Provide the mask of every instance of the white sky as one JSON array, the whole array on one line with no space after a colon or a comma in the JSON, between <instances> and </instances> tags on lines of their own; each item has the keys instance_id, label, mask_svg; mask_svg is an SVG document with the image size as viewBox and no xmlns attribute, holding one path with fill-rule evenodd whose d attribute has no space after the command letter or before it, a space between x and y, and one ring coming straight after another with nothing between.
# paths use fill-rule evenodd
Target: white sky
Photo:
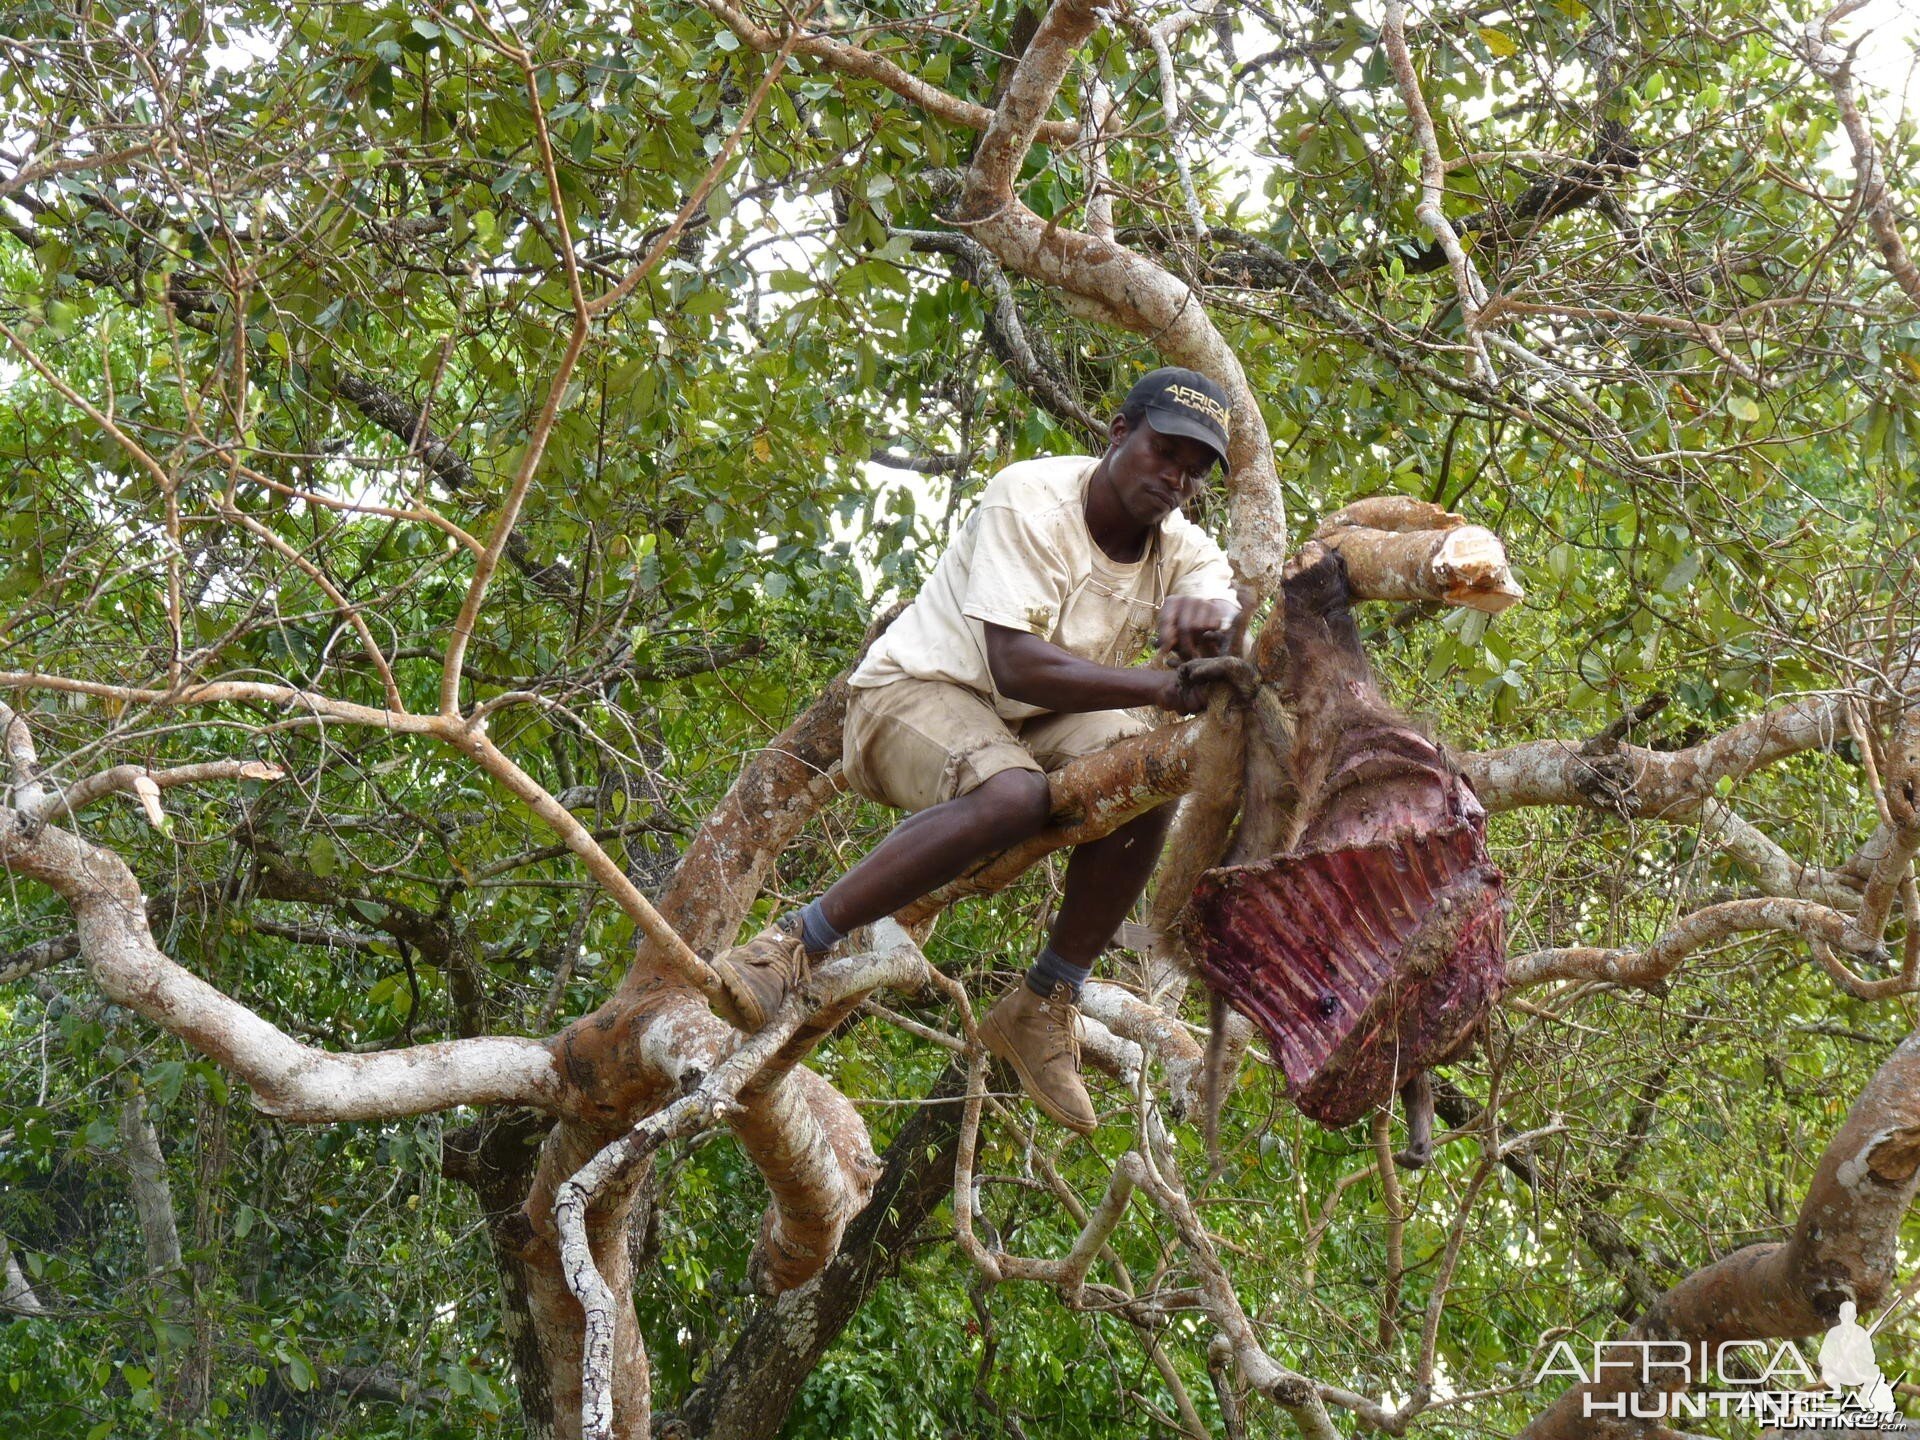
<instances>
[{"instance_id":1,"label":"white sky","mask_svg":"<svg viewBox=\"0 0 1920 1440\"><path fill-rule=\"evenodd\" d=\"M1866 97L1879 127L1895 123L1920 102L1920 70L1916 69L1914 46L1920 39L1920 0L1871 0L1868 5L1836 26L1836 38L1845 44L1865 35L1854 66L1857 79L1867 85L1886 94Z\"/></svg>"}]
</instances>

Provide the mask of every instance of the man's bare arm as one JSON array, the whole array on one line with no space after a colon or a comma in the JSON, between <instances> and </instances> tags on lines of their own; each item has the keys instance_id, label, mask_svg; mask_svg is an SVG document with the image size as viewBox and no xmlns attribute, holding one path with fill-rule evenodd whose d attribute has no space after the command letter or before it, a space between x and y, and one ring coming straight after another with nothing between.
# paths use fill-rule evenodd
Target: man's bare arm
<instances>
[{"instance_id":1,"label":"man's bare arm","mask_svg":"<svg viewBox=\"0 0 1920 1440\"><path fill-rule=\"evenodd\" d=\"M985 626L987 662L996 688L1008 699L1058 713L1082 713L1150 705L1189 714L1194 707L1175 671L1156 667L1113 667L1090 662L1034 635L988 622Z\"/></svg>"}]
</instances>

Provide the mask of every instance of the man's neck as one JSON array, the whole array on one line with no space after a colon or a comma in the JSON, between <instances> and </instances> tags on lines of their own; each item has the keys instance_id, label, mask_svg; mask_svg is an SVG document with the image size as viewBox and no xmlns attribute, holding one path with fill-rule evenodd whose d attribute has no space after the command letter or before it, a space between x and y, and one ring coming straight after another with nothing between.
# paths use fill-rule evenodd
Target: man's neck
<instances>
[{"instance_id":1,"label":"man's neck","mask_svg":"<svg viewBox=\"0 0 1920 1440\"><path fill-rule=\"evenodd\" d=\"M1126 512L1120 501L1108 471L1107 459L1103 456L1089 479L1083 504L1083 512L1091 539L1108 558L1119 563L1132 563L1142 559L1152 535L1153 527L1142 525Z\"/></svg>"}]
</instances>

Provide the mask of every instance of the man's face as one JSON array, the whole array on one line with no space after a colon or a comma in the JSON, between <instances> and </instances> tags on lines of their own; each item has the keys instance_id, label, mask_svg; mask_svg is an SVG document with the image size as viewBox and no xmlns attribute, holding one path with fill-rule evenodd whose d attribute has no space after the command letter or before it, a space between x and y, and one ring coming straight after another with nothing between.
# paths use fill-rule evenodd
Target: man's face
<instances>
[{"instance_id":1,"label":"man's face","mask_svg":"<svg viewBox=\"0 0 1920 1440\"><path fill-rule=\"evenodd\" d=\"M1116 416L1109 429L1113 444L1108 454L1108 471L1123 509L1142 525L1152 526L1182 507L1203 489L1217 458L1212 448L1197 439L1158 432L1144 416L1137 426L1130 426L1124 417Z\"/></svg>"}]
</instances>

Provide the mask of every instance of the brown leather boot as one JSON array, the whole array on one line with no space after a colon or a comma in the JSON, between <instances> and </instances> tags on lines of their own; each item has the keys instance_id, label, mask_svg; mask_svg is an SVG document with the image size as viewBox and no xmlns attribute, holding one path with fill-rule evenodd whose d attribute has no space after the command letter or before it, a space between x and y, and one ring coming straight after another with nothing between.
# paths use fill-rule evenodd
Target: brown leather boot
<instances>
[{"instance_id":1,"label":"brown leather boot","mask_svg":"<svg viewBox=\"0 0 1920 1440\"><path fill-rule=\"evenodd\" d=\"M809 957L800 937L776 925L768 927L750 941L726 951L711 963L722 984L725 998L714 1005L724 1020L749 1033L760 1030L793 990L806 982L810 973Z\"/></svg>"},{"instance_id":2,"label":"brown leather boot","mask_svg":"<svg viewBox=\"0 0 1920 1440\"><path fill-rule=\"evenodd\" d=\"M999 1000L979 1026L985 1046L1014 1070L1025 1090L1043 1112L1058 1123L1081 1134L1090 1136L1097 1129L1097 1117L1079 1072L1080 1050L1077 1029L1078 1010L1070 986L1058 983L1050 997L1039 997L1023 980Z\"/></svg>"}]
</instances>

